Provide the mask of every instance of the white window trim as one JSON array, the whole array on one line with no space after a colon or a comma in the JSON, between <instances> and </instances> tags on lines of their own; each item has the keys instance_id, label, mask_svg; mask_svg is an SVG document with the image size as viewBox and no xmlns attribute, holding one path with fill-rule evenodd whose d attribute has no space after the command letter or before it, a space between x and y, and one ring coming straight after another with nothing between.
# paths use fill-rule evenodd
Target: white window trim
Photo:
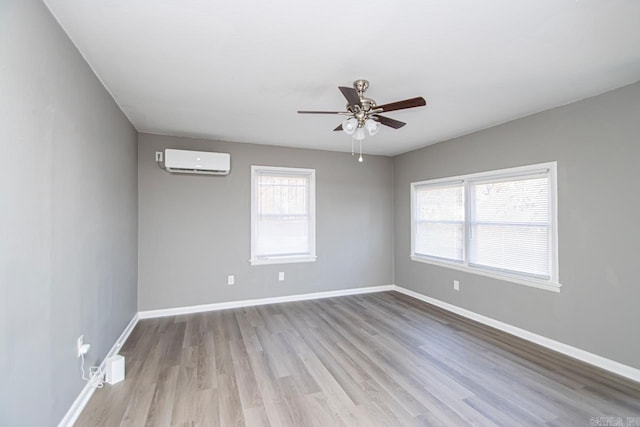
<instances>
[{"instance_id":1,"label":"white window trim","mask_svg":"<svg viewBox=\"0 0 640 427\"><path fill-rule=\"evenodd\" d=\"M285 264L290 263L315 262L317 258L316 253L316 216L315 183L315 169L251 165L251 257L249 261L251 265ZM309 201L310 227L310 235L309 233L311 255L296 256L256 257L255 245L257 233L258 202L255 181L257 171L272 171L290 173L302 173L310 175Z\"/></svg>"},{"instance_id":2,"label":"white window trim","mask_svg":"<svg viewBox=\"0 0 640 427\"><path fill-rule=\"evenodd\" d=\"M411 247L410 259L415 261L475 274L496 279L556 292L560 292L561 284L559 280L558 253L558 208L557 185L557 161L538 164L456 176L410 183L410 197ZM470 224L469 181L488 178L507 178L511 176L530 174L548 170L549 174L551 197L551 223L550 280L533 278L528 276L490 270L469 265L468 252L468 235ZM416 188L423 185L451 184L449 183L462 182L464 186L465 196L465 225L463 229L464 248L462 262L450 261L441 258L415 254L415 196Z\"/></svg>"}]
</instances>

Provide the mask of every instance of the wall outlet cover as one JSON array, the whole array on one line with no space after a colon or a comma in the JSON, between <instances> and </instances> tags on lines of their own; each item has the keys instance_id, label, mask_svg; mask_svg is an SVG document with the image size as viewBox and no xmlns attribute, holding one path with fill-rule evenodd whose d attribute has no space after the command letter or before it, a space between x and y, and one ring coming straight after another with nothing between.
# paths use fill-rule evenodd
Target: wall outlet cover
<instances>
[{"instance_id":1,"label":"wall outlet cover","mask_svg":"<svg viewBox=\"0 0 640 427\"><path fill-rule=\"evenodd\" d=\"M81 335L77 340L77 357L79 358L82 354L82 348L84 344L84 335Z\"/></svg>"}]
</instances>

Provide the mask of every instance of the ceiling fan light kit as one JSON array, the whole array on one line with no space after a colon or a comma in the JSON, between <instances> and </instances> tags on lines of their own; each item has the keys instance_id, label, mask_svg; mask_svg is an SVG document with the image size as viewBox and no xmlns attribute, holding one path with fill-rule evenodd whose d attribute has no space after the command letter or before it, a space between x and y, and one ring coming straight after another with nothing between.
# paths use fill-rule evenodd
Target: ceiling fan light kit
<instances>
[{"instance_id":1,"label":"ceiling fan light kit","mask_svg":"<svg viewBox=\"0 0 640 427\"><path fill-rule=\"evenodd\" d=\"M380 125L375 121L372 119L370 119L365 122L365 127L367 130L370 136L373 136L378 133L380 129Z\"/></svg>"},{"instance_id":2,"label":"ceiling fan light kit","mask_svg":"<svg viewBox=\"0 0 640 427\"><path fill-rule=\"evenodd\" d=\"M358 121L354 118L346 118L342 123L342 129L346 134L351 135L353 134L358 127Z\"/></svg>"},{"instance_id":3,"label":"ceiling fan light kit","mask_svg":"<svg viewBox=\"0 0 640 427\"><path fill-rule=\"evenodd\" d=\"M342 131L348 135L352 136L352 155L353 153L353 141L358 141L360 146L360 153L359 162L363 162L362 153L362 140L365 139L365 129L371 137L378 133L382 125L390 127L394 129L398 129L406 125L406 123L380 115L380 113L418 107L427 105L425 99L421 97L414 98L378 106L373 99L365 97L364 94L369 86L369 81L362 79L354 81L352 88L343 86L338 87L347 101L346 111L298 111L299 114L334 114L346 116L342 123L333 131Z\"/></svg>"}]
</instances>

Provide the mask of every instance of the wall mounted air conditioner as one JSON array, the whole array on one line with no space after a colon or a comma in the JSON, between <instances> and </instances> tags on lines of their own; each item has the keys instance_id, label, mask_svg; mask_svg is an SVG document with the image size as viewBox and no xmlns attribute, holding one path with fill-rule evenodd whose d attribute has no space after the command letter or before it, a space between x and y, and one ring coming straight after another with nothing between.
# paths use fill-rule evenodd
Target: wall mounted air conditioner
<instances>
[{"instance_id":1,"label":"wall mounted air conditioner","mask_svg":"<svg viewBox=\"0 0 640 427\"><path fill-rule=\"evenodd\" d=\"M220 175L227 175L230 171L230 154L226 153L204 152L173 149L166 149L164 153L164 166L167 171L173 173L201 174Z\"/></svg>"}]
</instances>

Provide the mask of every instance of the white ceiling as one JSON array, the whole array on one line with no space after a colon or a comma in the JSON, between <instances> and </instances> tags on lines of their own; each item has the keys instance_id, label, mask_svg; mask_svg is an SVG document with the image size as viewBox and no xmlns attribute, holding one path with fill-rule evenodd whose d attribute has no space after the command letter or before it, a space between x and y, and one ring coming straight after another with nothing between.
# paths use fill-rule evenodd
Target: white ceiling
<instances>
[{"instance_id":1,"label":"white ceiling","mask_svg":"<svg viewBox=\"0 0 640 427\"><path fill-rule=\"evenodd\" d=\"M386 114L409 124L400 130L386 129L364 141L364 151L371 154L397 154L610 90L640 80L640 0L465 0L367 1L231 0L45 0L49 7L138 131L232 141L345 151L351 151L350 136L331 130L341 122L338 116L297 115L297 109L342 110L346 102L336 87L362 77L372 82L367 95L381 104L417 96L425 96L428 106Z\"/></svg>"}]
</instances>

